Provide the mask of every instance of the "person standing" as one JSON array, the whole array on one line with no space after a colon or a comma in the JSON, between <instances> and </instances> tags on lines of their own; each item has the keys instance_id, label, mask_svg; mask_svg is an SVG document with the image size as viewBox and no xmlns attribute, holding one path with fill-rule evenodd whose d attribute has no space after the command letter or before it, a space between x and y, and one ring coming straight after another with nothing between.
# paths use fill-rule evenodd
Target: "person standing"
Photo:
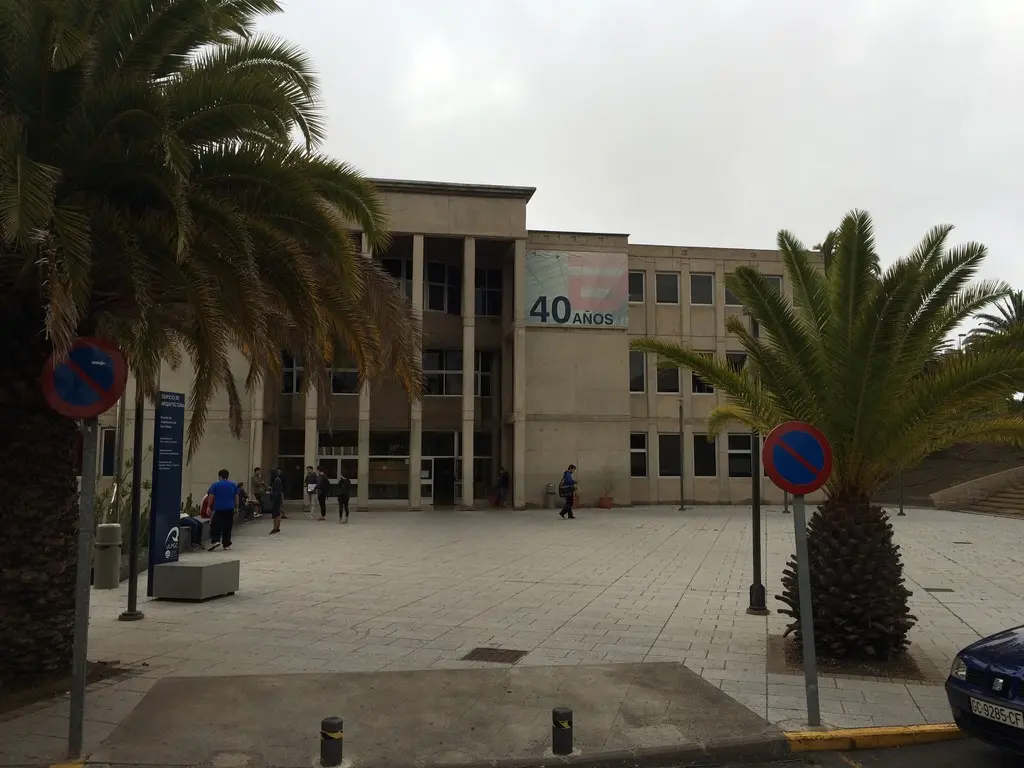
<instances>
[{"instance_id":1,"label":"person standing","mask_svg":"<svg viewBox=\"0 0 1024 768\"><path fill-rule=\"evenodd\" d=\"M239 490L237 485L229 479L229 473L227 469L221 469L218 473L218 480L211 485L206 496L211 497L213 510L210 528L210 535L211 543L209 548L210 552L223 545L224 550L229 550L232 545L231 535L235 513L239 499Z\"/></svg>"},{"instance_id":2,"label":"person standing","mask_svg":"<svg viewBox=\"0 0 1024 768\"><path fill-rule=\"evenodd\" d=\"M331 482L321 466L317 471L317 498L320 510L320 515L319 520L323 521L326 517L326 501L330 494L330 490Z\"/></svg>"},{"instance_id":3,"label":"person standing","mask_svg":"<svg viewBox=\"0 0 1024 768\"><path fill-rule=\"evenodd\" d=\"M306 473L304 481L307 495L309 518L314 520L315 516L313 509L313 500L317 493L319 482L318 474L311 465L306 467Z\"/></svg>"},{"instance_id":4,"label":"person standing","mask_svg":"<svg viewBox=\"0 0 1024 768\"><path fill-rule=\"evenodd\" d=\"M502 508L505 508L508 498L510 483L510 476L507 470L502 466L499 471L498 483L499 489L499 503Z\"/></svg>"},{"instance_id":5,"label":"person standing","mask_svg":"<svg viewBox=\"0 0 1024 768\"><path fill-rule=\"evenodd\" d=\"M282 515L284 487L280 469L275 468L271 472L270 494L271 502L271 514L273 523L273 527L269 534L275 534L280 533Z\"/></svg>"},{"instance_id":6,"label":"person standing","mask_svg":"<svg viewBox=\"0 0 1024 768\"><path fill-rule=\"evenodd\" d=\"M343 471L339 471L339 476L337 485L339 505L339 523L347 523L349 516L349 503L351 494L352 486L351 480L345 476Z\"/></svg>"},{"instance_id":7,"label":"person standing","mask_svg":"<svg viewBox=\"0 0 1024 768\"><path fill-rule=\"evenodd\" d=\"M576 465L570 464L564 473L559 485L559 492L564 501L563 507L559 514L563 519L575 519L573 512L573 505L577 490L577 482L573 475L576 470Z\"/></svg>"},{"instance_id":8,"label":"person standing","mask_svg":"<svg viewBox=\"0 0 1024 768\"><path fill-rule=\"evenodd\" d=\"M269 511L270 507L269 488L268 484L264 478L260 467L254 467L252 475L250 485L256 505L253 516L258 518L263 511Z\"/></svg>"}]
</instances>

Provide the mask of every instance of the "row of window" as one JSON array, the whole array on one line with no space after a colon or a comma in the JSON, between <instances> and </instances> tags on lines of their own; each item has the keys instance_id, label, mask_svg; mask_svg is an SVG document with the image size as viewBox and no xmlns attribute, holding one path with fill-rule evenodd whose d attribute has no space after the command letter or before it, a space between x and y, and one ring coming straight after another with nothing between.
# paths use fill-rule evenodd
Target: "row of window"
<instances>
[{"instance_id":1,"label":"row of window","mask_svg":"<svg viewBox=\"0 0 1024 768\"><path fill-rule=\"evenodd\" d=\"M752 478L752 436L748 433L728 433L728 478ZM679 433L658 434L658 477L680 477L682 472L683 442ZM698 477L718 477L717 445L715 440L709 441L705 434L694 434L692 450L693 476ZM630 477L642 478L648 476L648 434L643 432L630 433Z\"/></svg>"},{"instance_id":2,"label":"row of window","mask_svg":"<svg viewBox=\"0 0 1024 768\"><path fill-rule=\"evenodd\" d=\"M422 362L425 395L438 396L453 396L463 394L462 350L424 350ZM489 351L477 350L475 354L474 375L474 395L480 397L492 397L493 354ZM339 367L331 371L331 393L335 395L358 394L359 390L358 374L354 367ZM288 353L283 354L282 394L297 394L303 388L303 367Z\"/></svg>"},{"instance_id":3,"label":"row of window","mask_svg":"<svg viewBox=\"0 0 1024 768\"><path fill-rule=\"evenodd\" d=\"M629 354L629 391L634 394L645 392L647 385L646 356L644 352L631 350ZM664 394L677 394L681 392L680 377L680 368L659 368L656 375L656 392ZM695 373L691 372L690 376L691 386L691 392L695 394L714 394L715 390L714 385L704 381ZM743 370L747 359L747 354L739 352L728 352L726 356L726 360L732 368L738 372ZM708 357L713 356L713 352L701 352Z\"/></svg>"},{"instance_id":4,"label":"row of window","mask_svg":"<svg viewBox=\"0 0 1024 768\"><path fill-rule=\"evenodd\" d=\"M654 274L655 281L654 290L656 304L680 304L680 273L659 271ZM710 306L715 304L715 275L711 273L690 273L690 304ZM646 271L628 271L629 303L644 303L646 298ZM740 301L726 286L725 293L725 306L742 306ZM766 279L776 286L778 290L782 291L782 277L777 275L765 275Z\"/></svg>"},{"instance_id":5,"label":"row of window","mask_svg":"<svg viewBox=\"0 0 1024 768\"><path fill-rule=\"evenodd\" d=\"M423 292L423 306L427 310L457 315L462 314L462 268L458 265L427 261L425 265ZM475 282L475 315L480 316L500 317L502 308L502 274L500 269L477 268ZM412 293L412 261L408 259L381 259L382 268L398 281L404 296L411 301Z\"/></svg>"}]
</instances>

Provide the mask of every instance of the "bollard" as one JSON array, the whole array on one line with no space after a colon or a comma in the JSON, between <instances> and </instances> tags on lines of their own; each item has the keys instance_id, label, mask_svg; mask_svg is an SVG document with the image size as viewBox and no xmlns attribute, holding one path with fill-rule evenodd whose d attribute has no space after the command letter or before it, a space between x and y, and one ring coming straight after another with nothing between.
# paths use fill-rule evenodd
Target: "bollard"
<instances>
[{"instance_id":1,"label":"bollard","mask_svg":"<svg viewBox=\"0 0 1024 768\"><path fill-rule=\"evenodd\" d=\"M552 710L552 753L560 756L569 755L573 752L573 719L572 710L567 707L557 707Z\"/></svg>"},{"instance_id":2,"label":"bollard","mask_svg":"<svg viewBox=\"0 0 1024 768\"><path fill-rule=\"evenodd\" d=\"M94 544L93 577L93 586L97 589L115 589L119 587L120 581L121 555L121 526L117 524L100 524L96 529Z\"/></svg>"},{"instance_id":3,"label":"bollard","mask_svg":"<svg viewBox=\"0 0 1024 768\"><path fill-rule=\"evenodd\" d=\"M327 768L338 766L342 763L343 755L343 720L338 717L327 717L322 720L320 730L320 757L321 765Z\"/></svg>"}]
</instances>

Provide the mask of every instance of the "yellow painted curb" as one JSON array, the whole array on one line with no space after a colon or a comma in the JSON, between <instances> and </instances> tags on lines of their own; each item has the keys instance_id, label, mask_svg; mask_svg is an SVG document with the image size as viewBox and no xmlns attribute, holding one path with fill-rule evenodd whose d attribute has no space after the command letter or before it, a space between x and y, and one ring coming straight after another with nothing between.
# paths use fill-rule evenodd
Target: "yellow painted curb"
<instances>
[{"instance_id":1,"label":"yellow painted curb","mask_svg":"<svg viewBox=\"0 0 1024 768\"><path fill-rule=\"evenodd\" d=\"M47 768L81 768L84 764L84 760L79 761L52 764Z\"/></svg>"},{"instance_id":2,"label":"yellow painted curb","mask_svg":"<svg viewBox=\"0 0 1024 768\"><path fill-rule=\"evenodd\" d=\"M785 732L791 752L820 751L835 751L884 748L914 745L958 739L967 737L954 723L947 724L841 729L825 731Z\"/></svg>"}]
</instances>

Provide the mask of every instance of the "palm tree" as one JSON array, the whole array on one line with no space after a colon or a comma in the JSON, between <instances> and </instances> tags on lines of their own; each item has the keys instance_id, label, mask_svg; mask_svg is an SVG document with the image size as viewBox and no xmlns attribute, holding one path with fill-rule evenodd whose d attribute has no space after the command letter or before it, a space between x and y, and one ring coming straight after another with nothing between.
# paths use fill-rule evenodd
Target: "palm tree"
<instances>
[{"instance_id":1,"label":"palm tree","mask_svg":"<svg viewBox=\"0 0 1024 768\"><path fill-rule=\"evenodd\" d=\"M279 374L282 348L304 360L308 384L324 389L335 353L351 355L364 379L395 375L411 394L419 392L419 325L395 284L372 260L360 258L349 230L362 229L375 249L388 244L387 220L372 184L351 167L317 152L325 130L316 77L303 50L253 31L259 15L279 11L276 0L10 0L0 5L0 317L5 330L0 353L0 467L0 505L5 535L0 541L0 682L4 685L67 669L70 661L77 506L73 453L76 425L50 411L40 395L39 374L49 353L65 354L76 335L100 335L120 345L144 393L153 394L161 360L176 364L188 357L195 372L190 401L189 453L199 444L211 397L221 389L228 393L233 431L240 434L241 395L228 363L239 348L249 359L245 390Z\"/></svg>"},{"instance_id":2,"label":"palm tree","mask_svg":"<svg viewBox=\"0 0 1024 768\"><path fill-rule=\"evenodd\" d=\"M1024 290L1014 290L1008 294L1004 300L996 306L997 312L988 312L979 314L976 319L981 324L971 332L969 341L997 334L1004 334L1016 328L1024 326Z\"/></svg>"},{"instance_id":3,"label":"palm tree","mask_svg":"<svg viewBox=\"0 0 1024 768\"><path fill-rule=\"evenodd\" d=\"M853 210L834 233L828 273L815 266L802 242L783 230L777 240L793 296L791 303L753 267L739 266L726 282L761 328L760 338L753 338L740 317L731 317L726 327L745 347L750 364L740 373L720 358L706 358L690 348L652 339L637 340L632 348L658 354L661 366L690 368L732 398L712 411L707 427L711 436L738 422L764 433L785 420L802 420L818 426L831 441L835 465L826 489L826 501L813 513L808 529L817 650L826 657L886 658L905 649L915 619L910 613L900 557L885 510L870 501L883 481L937 450L959 442L1024 442L1024 417L1008 415L1002 401L1024 378L1024 353L1019 345L981 345L957 355L940 354L951 331L966 319L1005 297L1008 288L999 282L972 282L987 250L976 243L946 248L951 226L934 227L910 255L883 269L876 253L870 216ZM783 574L782 612L795 619L788 629L798 633L799 601L793 560Z\"/></svg>"}]
</instances>

